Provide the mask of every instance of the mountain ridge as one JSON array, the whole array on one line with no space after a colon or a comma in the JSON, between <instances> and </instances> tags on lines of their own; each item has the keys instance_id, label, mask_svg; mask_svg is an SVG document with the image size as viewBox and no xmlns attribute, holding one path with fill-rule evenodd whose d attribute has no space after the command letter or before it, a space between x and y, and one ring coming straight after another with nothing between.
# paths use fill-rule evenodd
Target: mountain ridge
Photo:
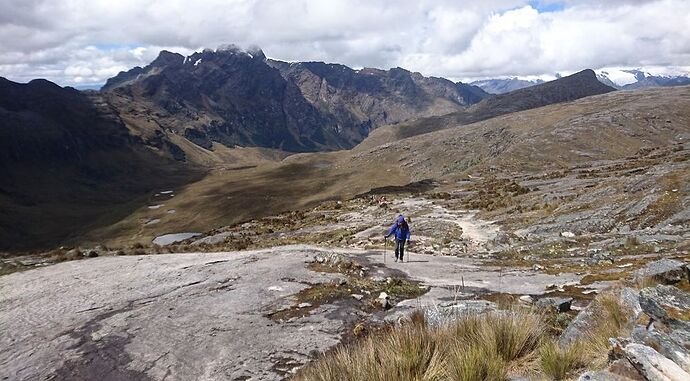
<instances>
[{"instance_id":1,"label":"mountain ridge","mask_svg":"<svg viewBox=\"0 0 690 381\"><path fill-rule=\"evenodd\" d=\"M690 84L690 73L686 74L672 75L656 75L637 69L628 69L611 71L611 69L600 69L595 71L600 82L619 90L632 90L653 87L663 87L684 86ZM512 77L510 78L499 78L474 81L470 83L481 88L485 91L491 94L501 94L547 82L540 79L532 80L522 79L518 77ZM618 78L616 83L610 76L615 73L615 77L630 77L625 79Z\"/></svg>"},{"instance_id":2,"label":"mountain ridge","mask_svg":"<svg viewBox=\"0 0 690 381\"><path fill-rule=\"evenodd\" d=\"M439 78L427 77L398 68L386 71L377 69L354 70L343 65L317 62L291 63L267 59L260 49L245 51L231 46L222 49L197 52L187 57L166 51L144 68L137 67L109 79L102 91L122 114L128 114L132 104L140 105L142 110L132 112L127 119L140 119L149 114L155 114L162 130L173 131L200 146L211 150L214 142L229 146L259 146L297 152L305 152L349 148L360 142L374 129L382 125L399 123L414 118L453 112L489 96L480 89ZM254 113L254 109L261 109L262 113Z\"/></svg>"},{"instance_id":3,"label":"mountain ridge","mask_svg":"<svg viewBox=\"0 0 690 381\"><path fill-rule=\"evenodd\" d=\"M611 92L616 90L599 82L593 70L587 69L580 72L548 82L502 94L494 95L464 110L440 116L416 120L396 126L388 126L373 133L361 146L368 147L379 144L384 140L396 140L460 125L470 124L507 114L545 106L552 104L572 101L589 96Z\"/></svg>"}]
</instances>

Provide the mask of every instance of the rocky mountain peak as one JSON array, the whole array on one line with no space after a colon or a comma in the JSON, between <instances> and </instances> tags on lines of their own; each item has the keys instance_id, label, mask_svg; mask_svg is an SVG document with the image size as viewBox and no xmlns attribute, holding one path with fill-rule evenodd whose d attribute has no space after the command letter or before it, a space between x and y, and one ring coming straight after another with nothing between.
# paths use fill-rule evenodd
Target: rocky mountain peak
<instances>
[{"instance_id":1,"label":"rocky mountain peak","mask_svg":"<svg viewBox=\"0 0 690 381\"><path fill-rule=\"evenodd\" d=\"M148 66L155 67L164 67L174 65L182 64L184 60L184 56L178 53L170 52L162 49L157 58Z\"/></svg>"}]
</instances>

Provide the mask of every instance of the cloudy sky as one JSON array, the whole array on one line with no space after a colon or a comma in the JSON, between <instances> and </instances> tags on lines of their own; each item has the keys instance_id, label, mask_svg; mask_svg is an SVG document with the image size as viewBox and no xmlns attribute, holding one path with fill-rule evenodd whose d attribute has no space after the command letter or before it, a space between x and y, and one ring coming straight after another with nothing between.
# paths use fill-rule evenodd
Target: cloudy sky
<instances>
[{"instance_id":1,"label":"cloudy sky","mask_svg":"<svg viewBox=\"0 0 690 381\"><path fill-rule=\"evenodd\" d=\"M269 57L287 60L314 60L343 63L353 67L402 67L425 74L465 81L490 77L517 76L552 76L556 73L569 73L586 68L643 68L660 73L690 72L690 0L605 0L532 0L428 0L196 0L0 0L0 75L22 83L34 78L46 78L62 85L100 84L120 71L148 64L162 48L187 54L197 50L232 43L242 46L259 45Z\"/></svg>"}]
</instances>

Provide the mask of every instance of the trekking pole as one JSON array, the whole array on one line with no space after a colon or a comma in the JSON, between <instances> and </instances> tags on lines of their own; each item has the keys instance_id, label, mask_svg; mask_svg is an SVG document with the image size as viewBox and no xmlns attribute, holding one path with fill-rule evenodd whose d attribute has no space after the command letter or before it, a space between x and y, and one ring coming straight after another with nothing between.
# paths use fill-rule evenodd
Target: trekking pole
<instances>
[{"instance_id":1,"label":"trekking pole","mask_svg":"<svg viewBox=\"0 0 690 381\"><path fill-rule=\"evenodd\" d=\"M385 237L384 240L384 245L383 260L384 266L386 262L387 241L387 237Z\"/></svg>"}]
</instances>

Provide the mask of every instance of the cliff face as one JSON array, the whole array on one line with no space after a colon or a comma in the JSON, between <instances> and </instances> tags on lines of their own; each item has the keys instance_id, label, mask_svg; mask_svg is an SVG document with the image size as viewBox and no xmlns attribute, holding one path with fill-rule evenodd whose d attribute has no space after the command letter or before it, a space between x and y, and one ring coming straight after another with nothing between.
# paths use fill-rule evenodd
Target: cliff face
<instances>
[{"instance_id":1,"label":"cliff face","mask_svg":"<svg viewBox=\"0 0 690 381\"><path fill-rule=\"evenodd\" d=\"M255 55L234 50L206 51L187 57L177 54L164 52L153 62L145 68L136 68L109 80L103 90L109 98L125 98L113 104L124 104L126 108L118 111L135 118L153 114L163 131L173 131L206 148L210 148L212 140L228 146L241 145L278 148L290 151L311 151L325 148L340 148L345 146L343 139L337 135L333 121L320 113L302 97L297 87L283 78L278 71L266 65L262 54Z\"/></svg>"},{"instance_id":2,"label":"cliff face","mask_svg":"<svg viewBox=\"0 0 690 381\"><path fill-rule=\"evenodd\" d=\"M279 61L268 60L268 64L278 69L284 77L297 85L306 99L324 113L333 115L340 126L347 127L341 130L350 141L359 142L373 129L382 125L395 124L416 118L444 114L462 109L483 99L489 95L478 88L441 78L427 77L399 68L384 70L367 68L360 70L355 70L343 65L318 62L287 63Z\"/></svg>"},{"instance_id":3,"label":"cliff face","mask_svg":"<svg viewBox=\"0 0 690 381\"><path fill-rule=\"evenodd\" d=\"M242 51L232 47L215 51L207 50L187 57L165 51L148 66L124 72L109 80L103 88L104 93L127 119L139 119L154 115L162 131L172 131L205 148L211 148L214 141L231 147L235 145L277 148L289 151L311 151L349 148L363 140L373 128L387 124L393 124L419 117L443 114L459 110L487 96L480 89L438 78L429 78L397 68L386 71L375 69L354 70L342 65L317 62L289 63L267 59L260 50Z\"/></svg>"}]
</instances>

